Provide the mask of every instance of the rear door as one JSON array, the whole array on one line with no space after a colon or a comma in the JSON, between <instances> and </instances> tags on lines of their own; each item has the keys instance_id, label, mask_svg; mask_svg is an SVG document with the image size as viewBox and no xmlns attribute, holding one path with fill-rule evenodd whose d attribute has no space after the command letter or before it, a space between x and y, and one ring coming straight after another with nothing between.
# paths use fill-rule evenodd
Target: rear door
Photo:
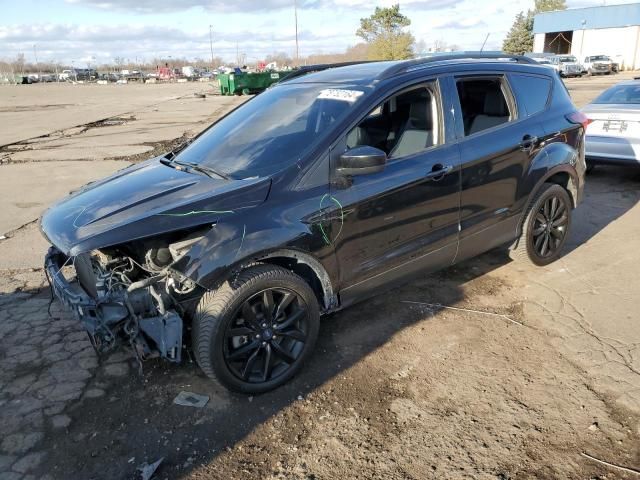
<instances>
[{"instance_id":1,"label":"rear door","mask_svg":"<svg viewBox=\"0 0 640 480\"><path fill-rule=\"evenodd\" d=\"M528 113L524 101L517 102L512 82L517 82L519 89L527 89L527 83L520 78L511 81L504 72L488 73L482 75L454 76L456 96L453 100L461 158L461 181L460 244L456 261L468 258L514 239L520 215L527 196L522 187L532 160L539 151L540 140L545 135L540 120L540 111ZM543 82L542 109L548 105L551 80L543 76L539 78Z\"/></svg>"},{"instance_id":2,"label":"rear door","mask_svg":"<svg viewBox=\"0 0 640 480\"><path fill-rule=\"evenodd\" d=\"M447 142L447 127L443 113L451 108L443 104L441 86L437 80L420 83L389 96L346 135L343 143L333 150L332 161L336 166L341 152L354 146L367 145L384 150L390 157L385 168L381 173L333 179L332 196L342 209L339 242L336 246L336 253L340 266L342 285L340 296L344 306L376 289L419 272L425 272L450 265L454 259L457 245L460 185L459 152L454 142Z\"/></svg>"}]
</instances>

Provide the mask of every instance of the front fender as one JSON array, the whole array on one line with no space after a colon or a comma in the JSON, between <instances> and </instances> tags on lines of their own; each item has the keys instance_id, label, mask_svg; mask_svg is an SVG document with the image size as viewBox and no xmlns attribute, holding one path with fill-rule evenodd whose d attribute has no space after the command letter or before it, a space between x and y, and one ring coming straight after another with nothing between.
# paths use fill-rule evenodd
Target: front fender
<instances>
[{"instance_id":1,"label":"front fender","mask_svg":"<svg viewBox=\"0 0 640 480\"><path fill-rule=\"evenodd\" d=\"M214 289L234 271L247 264L269 257L278 252L291 252L288 256L299 261L303 258L319 277L325 277L331 283L335 284L338 275L333 246L326 243L314 222L308 221L287 221L295 216L286 211L273 206L267 210L249 211L235 217L229 217L213 226L209 232L172 266L174 270L208 290ZM301 207L291 205L291 211ZM306 215L302 218L314 218Z\"/></svg>"}]
</instances>

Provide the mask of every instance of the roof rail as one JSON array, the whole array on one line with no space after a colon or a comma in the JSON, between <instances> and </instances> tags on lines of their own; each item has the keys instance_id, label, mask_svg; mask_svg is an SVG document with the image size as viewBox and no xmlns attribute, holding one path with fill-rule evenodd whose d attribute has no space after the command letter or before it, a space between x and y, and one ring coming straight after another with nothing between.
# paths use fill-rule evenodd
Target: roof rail
<instances>
[{"instance_id":1,"label":"roof rail","mask_svg":"<svg viewBox=\"0 0 640 480\"><path fill-rule=\"evenodd\" d=\"M454 60L481 59L492 60L500 60L498 59L510 60L518 63L533 64L539 63L532 58L526 57L522 55L514 55L503 53L473 52L457 52L449 54L439 54L429 57L425 57L401 62L388 68L381 74L380 79L385 79L401 73L406 73L421 68L425 67L432 63Z\"/></svg>"},{"instance_id":2,"label":"roof rail","mask_svg":"<svg viewBox=\"0 0 640 480\"><path fill-rule=\"evenodd\" d=\"M305 75L333 68L337 68L346 66L376 62L374 61L352 61L348 62L344 62L325 64L308 65L299 67L293 70L282 78L280 79L279 83L286 81Z\"/></svg>"}]
</instances>

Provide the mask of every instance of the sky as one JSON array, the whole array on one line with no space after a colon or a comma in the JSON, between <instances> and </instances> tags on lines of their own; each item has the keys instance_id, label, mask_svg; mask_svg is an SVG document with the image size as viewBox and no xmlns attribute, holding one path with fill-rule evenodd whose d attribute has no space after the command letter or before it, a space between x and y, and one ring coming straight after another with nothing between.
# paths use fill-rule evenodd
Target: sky
<instances>
[{"instance_id":1,"label":"sky","mask_svg":"<svg viewBox=\"0 0 640 480\"><path fill-rule=\"evenodd\" d=\"M0 60L11 60L23 52L27 61L57 62L62 64L80 66L110 63L117 57L134 62L162 57L211 58L210 32L212 37L213 53L230 63L235 61L237 52L243 53L247 63L256 62L271 53L284 52L293 57L295 52L294 0L0 0ZM534 0L401 0L401 11L412 20L410 29L417 41L423 40L428 47L438 41L454 44L466 50L478 50L489 33L485 50L499 50L517 12L531 8ZM361 18L371 15L376 6L390 6L398 0L298 0L298 34L300 55L341 52L360 41L355 35ZM567 0L569 8L604 4L603 0ZM617 0L609 3L634 3L633 0Z\"/></svg>"}]
</instances>

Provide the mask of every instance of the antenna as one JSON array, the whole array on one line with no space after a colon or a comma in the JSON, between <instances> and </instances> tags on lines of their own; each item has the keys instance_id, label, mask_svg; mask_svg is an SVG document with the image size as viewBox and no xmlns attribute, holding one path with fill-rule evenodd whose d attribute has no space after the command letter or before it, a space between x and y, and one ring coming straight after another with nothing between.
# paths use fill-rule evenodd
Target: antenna
<instances>
[{"instance_id":1,"label":"antenna","mask_svg":"<svg viewBox=\"0 0 640 480\"><path fill-rule=\"evenodd\" d=\"M486 36L484 42L483 42L481 47L480 52L482 52L490 35L490 31Z\"/></svg>"}]
</instances>

